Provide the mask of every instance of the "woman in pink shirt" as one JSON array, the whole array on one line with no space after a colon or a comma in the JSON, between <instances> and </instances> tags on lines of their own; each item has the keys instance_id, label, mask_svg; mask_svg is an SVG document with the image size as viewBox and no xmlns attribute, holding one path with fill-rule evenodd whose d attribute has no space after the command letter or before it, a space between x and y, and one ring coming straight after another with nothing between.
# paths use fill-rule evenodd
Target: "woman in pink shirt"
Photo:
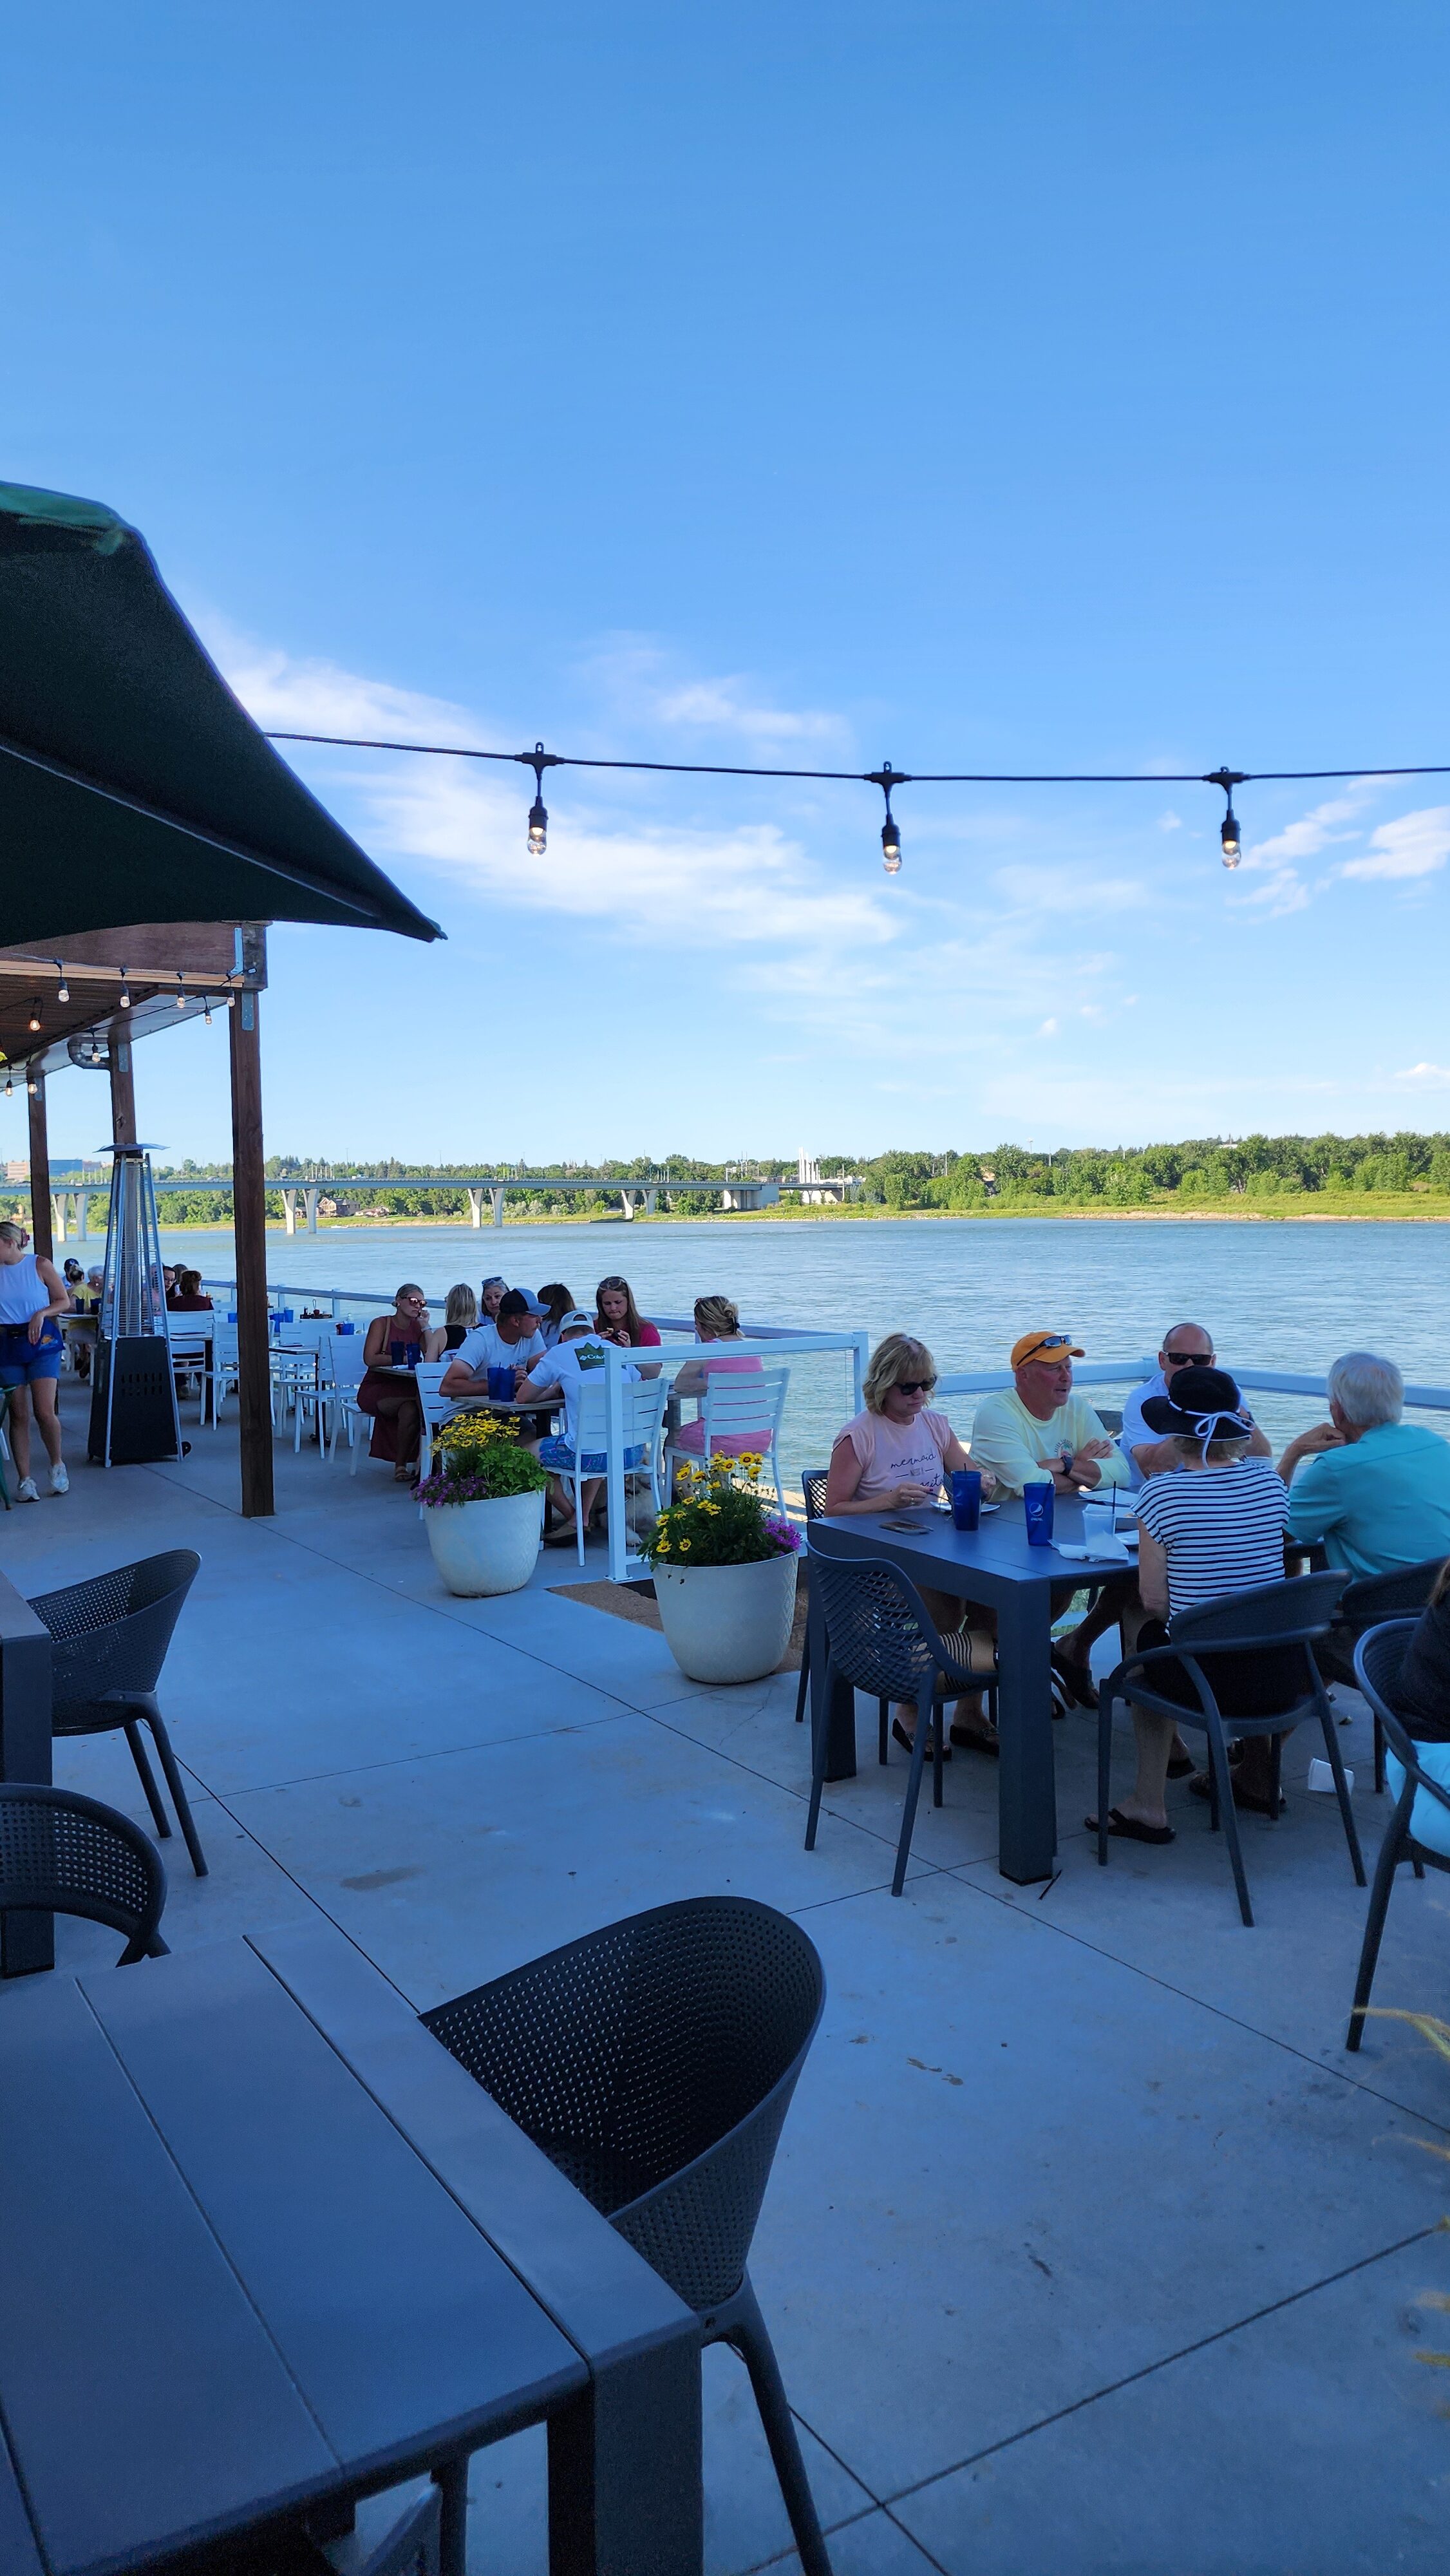
<instances>
[{"instance_id":1,"label":"woman in pink shirt","mask_svg":"<svg viewBox=\"0 0 1450 2576\"><path fill-rule=\"evenodd\" d=\"M877 1513L933 1503L946 1474L972 1464L945 1415L926 1408L938 1374L931 1353L922 1342L902 1333L887 1336L872 1354L863 1385L865 1409L843 1428L833 1446L823 1510L828 1516ZM950 1742L997 1754L997 1732L984 1717L979 1694L953 1704ZM955 1641L961 1661L968 1661L970 1647L963 1629L968 1610L956 1597L918 1585L924 1604L944 1638ZM913 1747L917 1717L915 1703L900 1703L893 1714L893 1738L908 1751ZM983 1476L983 1495L990 1495L995 1481L989 1472Z\"/></svg>"},{"instance_id":2,"label":"woman in pink shirt","mask_svg":"<svg viewBox=\"0 0 1450 2576\"><path fill-rule=\"evenodd\" d=\"M704 1360L688 1362L675 1376L673 1393L679 1397L704 1395L710 1375L721 1373L761 1373L763 1361L757 1356L733 1355L723 1350ZM741 1339L738 1307L723 1295L710 1295L695 1300L693 1314L698 1341L712 1345ZM746 1434L716 1435L712 1444L715 1453L733 1455L756 1454L769 1443L770 1434ZM703 1453L706 1430L702 1419L682 1426L673 1439L677 1450Z\"/></svg>"}]
</instances>

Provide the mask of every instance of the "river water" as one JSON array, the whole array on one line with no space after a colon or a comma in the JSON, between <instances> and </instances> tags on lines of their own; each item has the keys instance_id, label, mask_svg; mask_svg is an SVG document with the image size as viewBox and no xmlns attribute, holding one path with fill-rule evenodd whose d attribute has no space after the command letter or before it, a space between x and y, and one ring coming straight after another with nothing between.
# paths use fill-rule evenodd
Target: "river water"
<instances>
[{"instance_id":1,"label":"river water","mask_svg":"<svg viewBox=\"0 0 1450 2576\"><path fill-rule=\"evenodd\" d=\"M562 1279L589 1305L599 1276L616 1268L630 1277L642 1311L687 1316L695 1295L721 1290L737 1301L745 1320L819 1330L911 1331L928 1343L942 1372L1001 1367L1017 1334L1038 1325L1069 1329L1093 1360L1155 1352L1171 1323L1190 1318L1207 1324L1223 1362L1319 1373L1337 1353L1360 1346L1388 1351L1411 1379L1450 1385L1445 1335L1450 1229L1437 1224L988 1219L752 1221L742 1217L718 1222L355 1229L292 1238L269 1233L268 1274L273 1283L385 1294L415 1276L437 1305L450 1283L501 1269L518 1285ZM794 1360L784 1446L790 1472L823 1457L849 1406L848 1362L834 1353ZM229 1232L166 1230L165 1253L224 1279L231 1269ZM1254 1408L1276 1441L1323 1410L1295 1399L1259 1397ZM945 1403L960 1429L969 1427L973 1398ZM1428 1416L1443 1430L1450 1415Z\"/></svg>"}]
</instances>

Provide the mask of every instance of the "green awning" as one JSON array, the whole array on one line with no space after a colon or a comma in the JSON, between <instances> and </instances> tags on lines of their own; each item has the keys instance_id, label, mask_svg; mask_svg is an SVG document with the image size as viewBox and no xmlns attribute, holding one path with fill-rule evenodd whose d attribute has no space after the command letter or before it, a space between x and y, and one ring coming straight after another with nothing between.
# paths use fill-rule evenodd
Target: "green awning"
<instances>
[{"instance_id":1,"label":"green awning","mask_svg":"<svg viewBox=\"0 0 1450 2576\"><path fill-rule=\"evenodd\" d=\"M165 587L143 539L106 507L69 496L0 485L0 946L60 941L66 933L146 922L275 919L383 929L426 940L442 936L317 802L235 698Z\"/></svg>"}]
</instances>

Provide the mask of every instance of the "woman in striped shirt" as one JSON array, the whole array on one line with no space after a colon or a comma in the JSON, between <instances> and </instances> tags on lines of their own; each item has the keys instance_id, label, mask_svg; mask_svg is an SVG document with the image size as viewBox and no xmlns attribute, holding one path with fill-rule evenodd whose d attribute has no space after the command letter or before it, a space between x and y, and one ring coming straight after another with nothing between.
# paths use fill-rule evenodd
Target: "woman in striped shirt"
<instances>
[{"instance_id":1,"label":"woman in striped shirt","mask_svg":"<svg viewBox=\"0 0 1450 2576\"><path fill-rule=\"evenodd\" d=\"M1148 1400L1142 1409L1149 1428L1173 1441L1176 1467L1150 1476L1135 1499L1139 1528L1139 1591L1147 1617L1135 1643L1141 1650L1170 1642L1173 1619L1202 1604L1283 1581L1287 1490L1270 1461L1248 1455L1253 1430L1232 1377L1213 1367L1182 1369L1174 1379L1173 1395ZM1160 1845L1173 1839L1165 1804L1165 1782L1174 1722L1133 1706L1139 1763L1134 1791L1109 1813L1108 1833ZM1225 1717L1268 1714L1296 1695L1297 1668L1288 1649L1253 1659L1202 1657L1203 1668ZM1272 1779L1271 1738L1247 1738L1235 1782L1235 1804L1268 1814ZM1197 1707L1198 1694L1180 1664L1153 1666L1150 1683L1157 1694ZM1190 1784L1197 1794L1207 1794L1206 1773Z\"/></svg>"}]
</instances>

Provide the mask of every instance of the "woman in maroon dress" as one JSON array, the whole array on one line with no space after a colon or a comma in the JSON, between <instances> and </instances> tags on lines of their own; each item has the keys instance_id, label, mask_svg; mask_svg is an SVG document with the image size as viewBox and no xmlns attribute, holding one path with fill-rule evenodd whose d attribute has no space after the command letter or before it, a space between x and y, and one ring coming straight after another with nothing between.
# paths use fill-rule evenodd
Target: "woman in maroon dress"
<instances>
[{"instance_id":1,"label":"woman in maroon dress","mask_svg":"<svg viewBox=\"0 0 1450 2576\"><path fill-rule=\"evenodd\" d=\"M392 1461L397 1482L410 1482L416 1478L422 1431L422 1418L413 1381L386 1373L401 1347L405 1366L409 1350L423 1351L426 1345L428 1308L423 1290L415 1283L404 1283L396 1293L393 1314L374 1318L368 1327L364 1350L366 1371L358 1390L358 1407L374 1419L369 1457Z\"/></svg>"}]
</instances>

